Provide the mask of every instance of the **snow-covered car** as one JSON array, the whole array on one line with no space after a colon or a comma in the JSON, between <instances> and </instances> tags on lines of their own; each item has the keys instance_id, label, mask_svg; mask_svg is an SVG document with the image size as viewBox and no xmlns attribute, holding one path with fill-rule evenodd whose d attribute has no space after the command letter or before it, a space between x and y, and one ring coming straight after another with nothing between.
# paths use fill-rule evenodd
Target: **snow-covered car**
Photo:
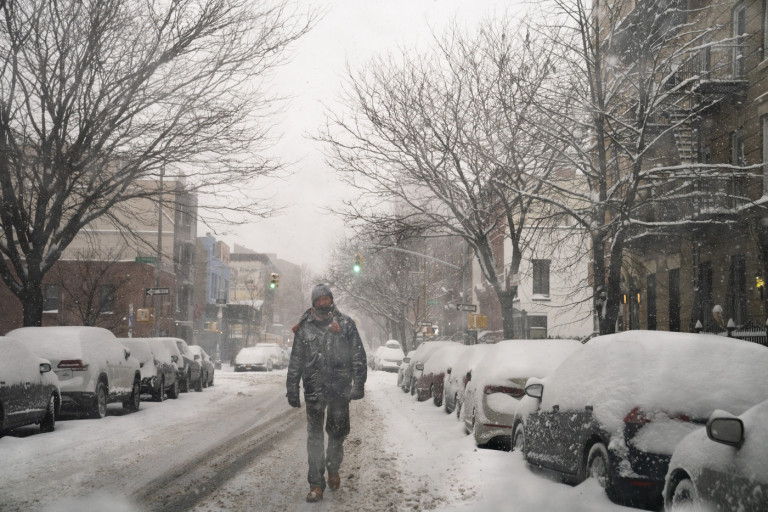
<instances>
[{"instance_id":1,"label":"snow-covered car","mask_svg":"<svg viewBox=\"0 0 768 512\"><path fill-rule=\"evenodd\" d=\"M439 348L433 352L415 367L420 373L416 383L416 395L418 401L424 401L433 398L433 404L439 407L442 406L444 392L444 378L451 369L455 362L461 358L468 346L463 344L453 343Z\"/></svg>"},{"instance_id":2,"label":"snow-covered car","mask_svg":"<svg viewBox=\"0 0 768 512\"><path fill-rule=\"evenodd\" d=\"M459 419L460 417L461 406L464 400L464 395L467 383L471 380L472 371L475 366L482 358L489 349L495 345L490 344L476 344L472 345L468 345L461 358L454 362L446 376L444 382L444 402L446 413L456 412Z\"/></svg>"},{"instance_id":3,"label":"snow-covered car","mask_svg":"<svg viewBox=\"0 0 768 512\"><path fill-rule=\"evenodd\" d=\"M492 441L511 446L514 422L521 400L525 395L525 386L529 378L545 377L565 359L582 346L577 340L561 339L538 339L536 340L506 340L490 346L483 357L475 366L466 387L461 417L467 431L472 434L477 445L482 446Z\"/></svg>"},{"instance_id":4,"label":"snow-covered car","mask_svg":"<svg viewBox=\"0 0 768 512\"><path fill-rule=\"evenodd\" d=\"M61 398L58 380L49 361L36 355L22 342L18 340L0 337L0 410L0 437L9 430L29 424L40 424L40 432L49 432L54 430L56 418L60 412Z\"/></svg>"},{"instance_id":5,"label":"snow-covered car","mask_svg":"<svg viewBox=\"0 0 768 512\"><path fill-rule=\"evenodd\" d=\"M234 368L235 372L252 371L273 371L273 355L272 350L268 347L261 347L255 346L242 348L236 356Z\"/></svg>"},{"instance_id":6,"label":"snow-covered car","mask_svg":"<svg viewBox=\"0 0 768 512\"><path fill-rule=\"evenodd\" d=\"M141 378L139 361L131 355L130 350L122 345L109 330L97 327L77 326L55 326L51 327L24 327L10 331L6 337L21 340L36 356L49 360L58 378L62 397L62 406L73 405L85 411L92 418L102 418L107 414L107 403L122 402L125 411L137 411L140 406L140 386Z\"/></svg>"},{"instance_id":7,"label":"snow-covered car","mask_svg":"<svg viewBox=\"0 0 768 512\"><path fill-rule=\"evenodd\" d=\"M188 392L190 382L184 358L176 343L174 338L147 338L148 341L153 349L157 346L165 349L170 356L172 361L176 368L176 381L178 385L179 392Z\"/></svg>"},{"instance_id":8,"label":"snow-covered car","mask_svg":"<svg viewBox=\"0 0 768 512\"><path fill-rule=\"evenodd\" d=\"M688 434L701 428L715 410L722 409L739 414L768 398L768 350L760 345L722 336L638 330L596 337L573 353L545 378L527 384L526 393L539 401L536 408L523 421L524 442L520 443L528 463L555 473L567 482L577 483L594 476L612 501L631 506L658 508L662 505L662 493L671 455L679 442Z\"/></svg>"},{"instance_id":9,"label":"snow-covered car","mask_svg":"<svg viewBox=\"0 0 768 512\"><path fill-rule=\"evenodd\" d=\"M415 349L408 353L408 362L403 361L403 370L402 377L399 376L398 380L403 391L407 393L415 394L416 390L416 384L421 374L421 369L417 368L416 365L425 361L433 351L450 344L456 345L456 342L446 341L428 341L422 343Z\"/></svg>"},{"instance_id":10,"label":"snow-covered car","mask_svg":"<svg viewBox=\"0 0 768 512\"><path fill-rule=\"evenodd\" d=\"M265 349L269 352L272 362L272 369L281 369L287 366L288 360L284 358L284 353L279 345L275 343L258 343L254 346Z\"/></svg>"},{"instance_id":11,"label":"snow-covered car","mask_svg":"<svg viewBox=\"0 0 768 512\"><path fill-rule=\"evenodd\" d=\"M704 430L700 429L688 435L677 445L670 461L664 489L665 509L670 510L736 510L746 512L764 511L768 505L768 413L768 401L764 401L738 416L719 410L712 413Z\"/></svg>"},{"instance_id":12,"label":"snow-covered car","mask_svg":"<svg viewBox=\"0 0 768 512\"><path fill-rule=\"evenodd\" d=\"M190 351L186 342L182 338L168 337L152 338L160 343L163 343L173 355L177 355L177 376L179 379L181 392L188 392L193 388L197 391L202 391L201 369L201 365L199 361L195 359L194 354Z\"/></svg>"},{"instance_id":13,"label":"snow-covered car","mask_svg":"<svg viewBox=\"0 0 768 512\"><path fill-rule=\"evenodd\" d=\"M202 386L205 388L214 384L214 380L215 366L213 361L201 346L197 345L189 345L189 349L195 354L200 356L200 360L202 368Z\"/></svg>"},{"instance_id":14,"label":"snow-covered car","mask_svg":"<svg viewBox=\"0 0 768 512\"><path fill-rule=\"evenodd\" d=\"M153 399L157 401L163 401L166 395L170 398L179 398L179 387L176 370L176 366L172 359L170 354L163 344L150 344L149 338L118 338L119 341L131 351L132 356L137 358L140 362L141 380L141 392L152 395Z\"/></svg>"},{"instance_id":15,"label":"snow-covered car","mask_svg":"<svg viewBox=\"0 0 768 512\"><path fill-rule=\"evenodd\" d=\"M379 371L383 370L386 371L397 372L399 369L403 359L405 356L399 341L395 340L388 340L384 345L377 348L373 356L373 369Z\"/></svg>"}]
</instances>

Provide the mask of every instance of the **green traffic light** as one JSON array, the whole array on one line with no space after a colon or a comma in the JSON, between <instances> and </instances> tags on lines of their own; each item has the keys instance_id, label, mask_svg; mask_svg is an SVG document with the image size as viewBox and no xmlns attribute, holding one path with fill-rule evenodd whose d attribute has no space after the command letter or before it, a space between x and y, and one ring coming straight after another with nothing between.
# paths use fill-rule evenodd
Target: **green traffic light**
<instances>
[{"instance_id":1,"label":"green traffic light","mask_svg":"<svg viewBox=\"0 0 768 512\"><path fill-rule=\"evenodd\" d=\"M271 284L270 282L270 288L273 289L277 286L276 285L273 281Z\"/></svg>"},{"instance_id":2,"label":"green traffic light","mask_svg":"<svg viewBox=\"0 0 768 512\"><path fill-rule=\"evenodd\" d=\"M359 273L361 269L360 265L359 264L355 264L353 267L353 269L355 273Z\"/></svg>"}]
</instances>

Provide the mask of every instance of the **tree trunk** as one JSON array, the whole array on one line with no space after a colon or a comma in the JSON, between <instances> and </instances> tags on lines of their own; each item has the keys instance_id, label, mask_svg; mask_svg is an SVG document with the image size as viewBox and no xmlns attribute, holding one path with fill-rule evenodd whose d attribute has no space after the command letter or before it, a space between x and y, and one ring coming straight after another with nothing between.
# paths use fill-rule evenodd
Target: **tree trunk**
<instances>
[{"instance_id":1,"label":"tree trunk","mask_svg":"<svg viewBox=\"0 0 768 512\"><path fill-rule=\"evenodd\" d=\"M514 322L514 301L517 295L517 287L515 286L497 295L501 306L501 310L503 334L504 339L515 339Z\"/></svg>"},{"instance_id":2,"label":"tree trunk","mask_svg":"<svg viewBox=\"0 0 768 512\"><path fill-rule=\"evenodd\" d=\"M40 280L35 279L27 282L22 290L17 295L22 304L23 318L23 326L28 327L32 326L37 327L42 326L43 302L43 297L42 284Z\"/></svg>"}]
</instances>

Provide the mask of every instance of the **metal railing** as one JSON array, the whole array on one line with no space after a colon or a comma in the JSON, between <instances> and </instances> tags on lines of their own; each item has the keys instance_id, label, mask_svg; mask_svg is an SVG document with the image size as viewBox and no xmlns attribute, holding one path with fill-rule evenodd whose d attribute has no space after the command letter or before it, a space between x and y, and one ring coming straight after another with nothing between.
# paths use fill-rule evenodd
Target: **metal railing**
<instances>
[{"instance_id":1,"label":"metal railing","mask_svg":"<svg viewBox=\"0 0 768 512\"><path fill-rule=\"evenodd\" d=\"M700 81L739 80L744 79L744 69L745 45L733 42L725 44L714 44L692 53L689 58L681 65L676 74L677 83L696 78Z\"/></svg>"}]
</instances>

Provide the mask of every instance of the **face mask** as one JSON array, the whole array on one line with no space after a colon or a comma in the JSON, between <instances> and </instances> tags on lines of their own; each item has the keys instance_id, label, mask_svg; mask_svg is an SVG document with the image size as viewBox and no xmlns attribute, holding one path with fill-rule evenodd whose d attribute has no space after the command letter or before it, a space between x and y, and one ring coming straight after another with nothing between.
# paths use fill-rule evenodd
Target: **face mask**
<instances>
[{"instance_id":1,"label":"face mask","mask_svg":"<svg viewBox=\"0 0 768 512\"><path fill-rule=\"evenodd\" d=\"M319 318L323 319L328 316L330 315L333 310L333 305L329 305L331 306L323 307L314 307L315 315Z\"/></svg>"}]
</instances>

